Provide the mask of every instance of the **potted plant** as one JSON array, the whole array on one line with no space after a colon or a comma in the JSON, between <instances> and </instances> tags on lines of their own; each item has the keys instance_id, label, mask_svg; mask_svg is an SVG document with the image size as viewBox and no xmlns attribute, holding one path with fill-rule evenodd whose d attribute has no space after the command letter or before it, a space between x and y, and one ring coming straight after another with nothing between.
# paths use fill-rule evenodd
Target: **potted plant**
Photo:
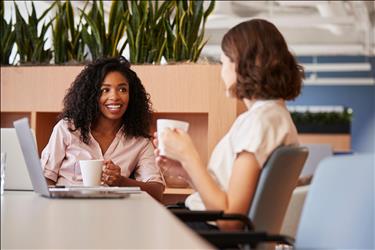
<instances>
[{"instance_id":1,"label":"potted plant","mask_svg":"<svg viewBox=\"0 0 375 250\"><path fill-rule=\"evenodd\" d=\"M17 46L17 53L24 55L16 67L1 67L1 120L3 127L11 127L14 119L24 116L29 116L32 127L35 131L39 150L47 143L51 129L60 110L65 92L74 78L82 70L83 62L96 56L121 54L124 44L128 45L134 67L151 96L156 117L167 117L190 121L193 125L190 132L206 162L209 153L237 116L237 101L225 97L220 76L220 66L216 64L204 64L186 63L159 65L163 56L169 62L195 62L204 44L204 23L214 7L214 2L185 1L113 1L108 19L111 24L103 28L105 15L102 7L102 1L90 1L78 11L79 17L75 21L71 1L54 1L54 7L50 7L38 17L34 8L24 20L19 16L16 24L8 22L7 27L15 27L19 30L31 29L34 33L20 31L18 40L29 42L26 44L38 45L31 56L21 46ZM47 24L52 30L52 48L45 48ZM45 21L48 12L52 10L57 12L52 19ZM39 65L36 67L23 67L24 64ZM93 43L102 44L102 48L94 47ZM22 35L36 37L32 41ZM35 26L43 27L37 33ZM130 29L134 39L130 39ZM19 2L6 3L17 5ZM47 64L55 61L55 65ZM26 20L31 20L30 25Z\"/></svg>"},{"instance_id":2,"label":"potted plant","mask_svg":"<svg viewBox=\"0 0 375 250\"><path fill-rule=\"evenodd\" d=\"M16 34L13 25L12 19L10 19L9 23L4 17L4 1L2 0L0 2L1 28L1 58L1 64L3 65L7 65L11 64L10 60L10 56L14 45L15 43Z\"/></svg>"},{"instance_id":3,"label":"potted plant","mask_svg":"<svg viewBox=\"0 0 375 250\"><path fill-rule=\"evenodd\" d=\"M44 22L39 33L38 29L38 25L42 22L49 11L54 7L55 3L52 3L50 7L45 10L40 17L37 17L34 2L31 3L32 9L31 13L28 13L28 20L26 21L22 16L20 12L17 4L14 4L15 7L16 21L14 25L15 33L15 40L17 47L17 51L20 58L20 63L23 64L29 63L30 64L47 64L51 62L52 56L52 49L45 49L46 35L48 30L52 24L53 19L46 23Z\"/></svg>"},{"instance_id":4,"label":"potted plant","mask_svg":"<svg viewBox=\"0 0 375 250\"><path fill-rule=\"evenodd\" d=\"M82 37L82 20L83 16L81 14L79 17L79 21L76 25L74 16L75 16L74 10L70 1L66 1L63 3L60 1L56 1L57 6L54 23L52 27L52 35L54 59L54 64L61 64L68 63L68 64L84 62L87 55L84 50L84 43ZM83 9L84 11L86 8L88 3L87 1Z\"/></svg>"},{"instance_id":5,"label":"potted plant","mask_svg":"<svg viewBox=\"0 0 375 250\"><path fill-rule=\"evenodd\" d=\"M352 110L346 107L338 110L328 111L313 111L308 109L304 111L292 111L291 114L293 120L296 125L297 129L299 133L339 134L350 134L351 121L352 117Z\"/></svg>"}]
</instances>

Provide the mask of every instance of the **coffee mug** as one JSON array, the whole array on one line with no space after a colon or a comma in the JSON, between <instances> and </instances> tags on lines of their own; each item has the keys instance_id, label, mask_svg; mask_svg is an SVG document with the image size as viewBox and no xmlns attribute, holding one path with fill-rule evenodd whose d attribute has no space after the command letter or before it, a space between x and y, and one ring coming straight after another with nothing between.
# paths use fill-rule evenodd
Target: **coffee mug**
<instances>
[{"instance_id":1,"label":"coffee mug","mask_svg":"<svg viewBox=\"0 0 375 250\"><path fill-rule=\"evenodd\" d=\"M102 160L79 160L81 171L84 186L100 186L101 184L101 180L102 170L104 165L104 161Z\"/></svg>"},{"instance_id":2,"label":"coffee mug","mask_svg":"<svg viewBox=\"0 0 375 250\"><path fill-rule=\"evenodd\" d=\"M172 128L170 129L176 128L180 129L186 132L187 132L189 127L189 123L184 121L175 120L169 119L158 119L157 122L157 129L158 143L158 147L160 154L161 155L165 155L165 150L163 142L161 139L161 135L166 128Z\"/></svg>"}]
</instances>

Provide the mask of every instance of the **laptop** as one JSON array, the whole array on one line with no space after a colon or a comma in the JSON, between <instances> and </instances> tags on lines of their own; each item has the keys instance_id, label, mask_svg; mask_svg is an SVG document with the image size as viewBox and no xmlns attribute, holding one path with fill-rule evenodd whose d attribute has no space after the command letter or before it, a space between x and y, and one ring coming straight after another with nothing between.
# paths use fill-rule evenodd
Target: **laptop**
<instances>
[{"instance_id":1,"label":"laptop","mask_svg":"<svg viewBox=\"0 0 375 250\"><path fill-rule=\"evenodd\" d=\"M29 122L27 118L23 118L13 122L18 139L24 158L31 182L35 192L45 197L52 198L124 198L129 196L129 193L140 192L139 187L82 187L84 186L76 187L52 188L48 187L45 177L44 177L40 159L37 152L37 147L29 126Z\"/></svg>"},{"instance_id":2,"label":"laptop","mask_svg":"<svg viewBox=\"0 0 375 250\"><path fill-rule=\"evenodd\" d=\"M16 130L13 128L1 128L1 152L6 152L6 160L5 175L6 179L4 183L5 190L33 190L32 186L27 170L26 163L25 163L22 155L22 151L17 138ZM35 138L35 134L32 130L33 138Z\"/></svg>"}]
</instances>

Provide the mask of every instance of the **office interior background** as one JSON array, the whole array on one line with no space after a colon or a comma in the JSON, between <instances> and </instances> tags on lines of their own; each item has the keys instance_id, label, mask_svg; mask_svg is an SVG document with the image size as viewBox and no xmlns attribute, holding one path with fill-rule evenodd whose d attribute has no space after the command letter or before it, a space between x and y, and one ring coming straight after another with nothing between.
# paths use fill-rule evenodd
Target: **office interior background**
<instances>
[{"instance_id":1,"label":"office interior background","mask_svg":"<svg viewBox=\"0 0 375 250\"><path fill-rule=\"evenodd\" d=\"M218 63L221 51L220 46L221 39L226 31L240 22L255 18L260 18L268 20L275 24L284 36L292 53L296 56L298 62L304 67L305 73L304 85L301 94L296 100L288 102L288 107L291 111L310 112L337 112L348 111L351 116L349 131L345 131L345 136L350 137L349 146L343 149L332 148L335 155L369 153L374 155L375 149L375 1L223 1L217 0L213 11L208 17L205 27L205 38L207 42L196 65L202 65L201 74L205 70L217 73L218 65L214 71L204 66ZM215 128L220 127L223 120L231 120L224 125L230 124L237 110L229 115L225 110L214 114L218 121L210 118L212 109L204 107L196 112L197 103L186 101L185 96L180 98L172 97L166 98L159 93L154 100L160 108L159 99L181 100L194 108L178 110L181 106L169 107L161 106L162 111L156 116L182 120L186 118L193 125L197 123L204 130L196 130L194 125L190 131L195 139L200 137L204 143L198 146L206 156L212 147L214 135L218 137L218 132L209 130L212 123L218 123ZM33 107L28 110L17 110L19 100L13 98L8 106L2 93L1 121L2 127L11 127L11 120L25 114L33 120L31 124L35 130L40 154L39 138L42 146L47 140L54 121L60 109L56 104L61 100L50 101L46 94L46 103L54 103L53 107ZM4 18L15 21L14 3L18 5L21 13L25 18L31 10L31 3L35 4L38 16L51 5L51 1L4 1ZM6 68L20 65L15 45L11 55L11 66L0 66L10 75ZM154 71L135 66L137 72L141 72L145 82L151 81L147 74L153 75ZM71 1L78 19L79 9L84 8L86 1ZM52 32L48 29L45 47L52 48ZM108 17L112 1L103 1L105 16ZM64 94L58 85L64 80L56 79L56 82L49 82L50 85L56 84L54 91ZM72 67L68 77L80 69L82 65ZM43 75L42 67L35 67L35 75ZM176 69L176 75L185 77L183 69ZM47 21L53 18L55 14L52 10L46 17ZM126 46L123 55L129 59L129 47ZM202 99L207 97L200 93L195 93ZM204 6L208 7L210 1L205 1ZM219 76L214 76L214 81L218 82ZM92 6L92 1L88 1L88 7ZM26 168L24 178L28 179ZM26 100L23 105L27 105L30 100ZM168 64L165 59L161 64ZM355 186L361 186L354 183L349 183ZM42 124L48 122L48 127ZM4 86L2 78L2 92ZM224 87L216 91L223 91ZM212 90L212 86L206 89ZM317 137L319 133L312 136Z\"/></svg>"},{"instance_id":2,"label":"office interior background","mask_svg":"<svg viewBox=\"0 0 375 250\"><path fill-rule=\"evenodd\" d=\"M200 62L217 62L220 55L220 42L223 35L229 28L245 20L253 18L262 18L273 22L280 30L286 39L291 51L296 55L298 61L304 66L305 72L304 88L301 95L295 100L288 103L288 107L307 110L312 109L332 110L342 107L352 110L351 137L351 148L353 152L374 152L375 129L375 90L374 86L375 64L375 27L375 1L216 1L214 10L208 18L205 28L207 43L202 50ZM5 17L8 21L12 15L14 20L14 11L13 2L5 0ZM23 15L27 15L27 10L31 11L31 1L16 1ZM50 1L33 1L39 14L50 6ZM84 1L71 1L76 10L84 8ZM104 1L104 11L108 16L110 8L111 1ZM14 48L13 57L13 62L18 63ZM125 47L124 56L129 56L129 50ZM51 46L51 39L47 39L46 46ZM47 14L52 18L53 12ZM210 2L205 2L206 6Z\"/></svg>"}]
</instances>

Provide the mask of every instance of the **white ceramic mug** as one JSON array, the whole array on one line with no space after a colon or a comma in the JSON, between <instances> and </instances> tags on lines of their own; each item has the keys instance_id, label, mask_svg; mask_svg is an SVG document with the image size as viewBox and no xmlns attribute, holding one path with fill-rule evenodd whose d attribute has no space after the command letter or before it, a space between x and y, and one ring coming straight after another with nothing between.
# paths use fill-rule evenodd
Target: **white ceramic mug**
<instances>
[{"instance_id":1,"label":"white ceramic mug","mask_svg":"<svg viewBox=\"0 0 375 250\"><path fill-rule=\"evenodd\" d=\"M161 135L166 128L177 128L187 132L189 127L189 123L184 121L175 120L169 119L158 119L157 122L158 148L160 152L160 155L165 155L165 150L164 145L161 139Z\"/></svg>"},{"instance_id":2,"label":"white ceramic mug","mask_svg":"<svg viewBox=\"0 0 375 250\"><path fill-rule=\"evenodd\" d=\"M79 160L81 171L84 186L100 186L101 184L101 180L102 170L104 165L104 161L102 160Z\"/></svg>"}]
</instances>

